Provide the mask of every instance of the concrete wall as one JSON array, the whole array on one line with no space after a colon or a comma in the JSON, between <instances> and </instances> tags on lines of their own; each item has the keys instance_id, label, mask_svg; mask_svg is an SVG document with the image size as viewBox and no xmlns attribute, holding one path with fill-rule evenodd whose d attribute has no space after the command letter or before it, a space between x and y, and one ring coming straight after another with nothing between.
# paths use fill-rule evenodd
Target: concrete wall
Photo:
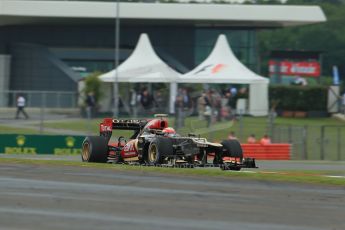
<instances>
[{"instance_id":1,"label":"concrete wall","mask_svg":"<svg viewBox=\"0 0 345 230\"><path fill-rule=\"evenodd\" d=\"M26 90L49 91L65 91L74 92L77 90L76 75L69 67L57 58L44 46L32 44L17 43L11 45L10 49L12 56L10 88L13 90Z\"/></svg>"},{"instance_id":2,"label":"concrete wall","mask_svg":"<svg viewBox=\"0 0 345 230\"><path fill-rule=\"evenodd\" d=\"M10 68L11 56L9 55L5 55L1 54L0 57L0 107L7 106L8 102L8 94L2 91L10 90L9 89L9 84Z\"/></svg>"}]
</instances>

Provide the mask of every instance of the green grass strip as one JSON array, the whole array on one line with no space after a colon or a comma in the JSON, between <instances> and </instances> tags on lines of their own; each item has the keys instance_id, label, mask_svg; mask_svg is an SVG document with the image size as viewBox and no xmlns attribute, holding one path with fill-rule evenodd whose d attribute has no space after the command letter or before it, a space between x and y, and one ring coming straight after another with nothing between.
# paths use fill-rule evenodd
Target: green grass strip
<instances>
[{"instance_id":1,"label":"green grass strip","mask_svg":"<svg viewBox=\"0 0 345 230\"><path fill-rule=\"evenodd\" d=\"M58 166L62 166L83 167L103 169L118 171L127 171L148 172L172 175L197 176L212 177L229 178L227 179L235 178L253 180L266 181L289 182L309 184L345 186L345 178L335 178L327 177L327 175L335 175L339 174L339 171L314 171L299 170L272 172L257 170L255 173L249 172L223 171L217 168L212 169L208 168L196 168L192 169L174 168L146 167L142 166L120 165L108 164L88 163L57 160L40 160L34 159L0 158L0 163L23 164L45 165Z\"/></svg>"}]
</instances>

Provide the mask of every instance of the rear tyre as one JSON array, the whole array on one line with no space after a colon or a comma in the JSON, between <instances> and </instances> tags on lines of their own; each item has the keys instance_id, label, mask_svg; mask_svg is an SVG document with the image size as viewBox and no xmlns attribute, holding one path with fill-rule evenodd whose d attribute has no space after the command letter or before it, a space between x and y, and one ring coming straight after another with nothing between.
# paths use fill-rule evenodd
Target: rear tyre
<instances>
[{"instance_id":1,"label":"rear tyre","mask_svg":"<svg viewBox=\"0 0 345 230\"><path fill-rule=\"evenodd\" d=\"M108 142L105 137L101 136L90 136L85 138L82 145L82 152L81 156L83 162L89 162L106 163L108 159Z\"/></svg>"},{"instance_id":2,"label":"rear tyre","mask_svg":"<svg viewBox=\"0 0 345 230\"><path fill-rule=\"evenodd\" d=\"M225 155L223 156L234 157L238 157L242 159L243 159L243 153L242 148L239 142L240 141L234 140L223 140L221 143L226 151Z\"/></svg>"},{"instance_id":3,"label":"rear tyre","mask_svg":"<svg viewBox=\"0 0 345 230\"><path fill-rule=\"evenodd\" d=\"M147 155L147 163L156 165L157 164L161 164L163 161L163 157L173 155L173 149L171 141L169 138L161 137L157 137L157 138L153 140L150 144L148 148Z\"/></svg>"}]
</instances>

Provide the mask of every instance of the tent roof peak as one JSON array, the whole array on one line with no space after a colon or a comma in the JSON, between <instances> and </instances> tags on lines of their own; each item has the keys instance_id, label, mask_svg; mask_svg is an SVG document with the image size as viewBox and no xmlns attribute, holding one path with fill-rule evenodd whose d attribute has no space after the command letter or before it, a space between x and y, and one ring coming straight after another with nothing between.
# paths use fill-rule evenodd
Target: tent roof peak
<instances>
[{"instance_id":1,"label":"tent roof peak","mask_svg":"<svg viewBox=\"0 0 345 230\"><path fill-rule=\"evenodd\" d=\"M132 53L129 57L123 64L126 62L131 62L132 60L130 59L138 60L142 60L140 61L146 60L146 62L141 64L146 65L152 63L160 63L162 62L154 50L154 49L147 34L146 33L142 33L140 36L136 46L135 47Z\"/></svg>"},{"instance_id":2,"label":"tent roof peak","mask_svg":"<svg viewBox=\"0 0 345 230\"><path fill-rule=\"evenodd\" d=\"M234 65L240 66L246 68L238 59L235 54L234 54L228 41L225 35L224 34L220 34L217 39L213 49L209 55L204 61L201 65L204 63L210 64L211 63L231 63L232 65L236 64ZM249 70L247 71L252 71L250 70Z\"/></svg>"},{"instance_id":3,"label":"tent roof peak","mask_svg":"<svg viewBox=\"0 0 345 230\"><path fill-rule=\"evenodd\" d=\"M180 74L174 70L169 66L157 55L152 46L148 36L146 33L141 34L137 43L133 51L129 57L115 69L108 72L98 77L105 82L112 82L116 81L121 82L176 82Z\"/></svg>"},{"instance_id":4,"label":"tent roof peak","mask_svg":"<svg viewBox=\"0 0 345 230\"><path fill-rule=\"evenodd\" d=\"M258 75L248 68L236 57L231 48L225 35L221 33L218 37L213 49L207 58L200 64L191 71L181 76L180 82L191 83L201 82L208 83L223 83L244 84L263 83L267 83L270 81L266 78L262 77Z\"/></svg>"}]
</instances>

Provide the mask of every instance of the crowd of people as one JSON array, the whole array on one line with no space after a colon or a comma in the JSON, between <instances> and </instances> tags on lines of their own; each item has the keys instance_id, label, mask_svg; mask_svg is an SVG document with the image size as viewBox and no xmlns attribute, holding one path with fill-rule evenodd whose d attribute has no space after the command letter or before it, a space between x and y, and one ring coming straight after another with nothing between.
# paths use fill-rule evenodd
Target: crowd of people
<instances>
[{"instance_id":1,"label":"crowd of people","mask_svg":"<svg viewBox=\"0 0 345 230\"><path fill-rule=\"evenodd\" d=\"M236 103L239 96L244 96L247 92L246 88L240 89L238 92L236 88L231 88L226 90L220 91L215 90L211 89L206 90L193 100L187 88L181 88L179 91L175 101L175 114L177 122L177 128L182 127L183 123L185 117L191 114L196 113L200 120L206 120L208 128L212 123L219 121L226 120L230 120L235 118L236 110Z\"/></svg>"},{"instance_id":2,"label":"crowd of people","mask_svg":"<svg viewBox=\"0 0 345 230\"><path fill-rule=\"evenodd\" d=\"M208 125L214 122L228 119L232 119L235 115L236 101L239 95L245 95L247 92L245 88L238 90L236 88L232 88L221 91L210 89L198 94L198 93L187 88L179 88L174 103L175 116L177 123L177 128L184 126L184 120L187 116L194 115L198 115L200 120L206 120ZM145 87L138 91L131 89L130 94L129 102L130 108L130 112L133 117L142 116L149 116L155 113L168 113L169 97L165 92L164 96L162 90L158 90L150 92L148 88Z\"/></svg>"},{"instance_id":3,"label":"crowd of people","mask_svg":"<svg viewBox=\"0 0 345 230\"><path fill-rule=\"evenodd\" d=\"M219 121L224 120L222 119L228 120L233 119L236 113L236 105L237 97L239 93L244 94L245 90L238 93L236 88L231 88L220 93L212 89L206 91L198 98L197 103L199 118L202 119L206 119L209 127L212 122Z\"/></svg>"},{"instance_id":4,"label":"crowd of people","mask_svg":"<svg viewBox=\"0 0 345 230\"><path fill-rule=\"evenodd\" d=\"M255 134L252 134L248 136L247 141L248 144L258 144L267 145L272 143L271 139L268 134L263 135L261 139L259 140L257 140ZM238 139L235 134L235 132L231 131L228 136L228 140L238 140Z\"/></svg>"},{"instance_id":5,"label":"crowd of people","mask_svg":"<svg viewBox=\"0 0 345 230\"><path fill-rule=\"evenodd\" d=\"M164 111L165 109L165 102L166 100L163 95L161 91L159 90L156 91L151 94L147 87L143 87L138 93L136 90L132 89L130 92L130 103L129 101L130 108L130 112L133 117L138 117L138 115L143 116L148 116L153 114L157 112L160 113Z\"/></svg>"},{"instance_id":6,"label":"crowd of people","mask_svg":"<svg viewBox=\"0 0 345 230\"><path fill-rule=\"evenodd\" d=\"M179 90L179 91L175 101L175 114L177 122L176 128L183 127L183 122L185 117L191 114L198 115L199 119L206 121L208 127L213 123L224 120L231 120L235 118L236 112L236 102L239 97L244 97L247 93L246 88L243 88L238 91L236 88L230 88L225 90L219 91L213 89L209 89L204 91L196 97L192 98L187 88L183 88Z\"/></svg>"}]
</instances>

